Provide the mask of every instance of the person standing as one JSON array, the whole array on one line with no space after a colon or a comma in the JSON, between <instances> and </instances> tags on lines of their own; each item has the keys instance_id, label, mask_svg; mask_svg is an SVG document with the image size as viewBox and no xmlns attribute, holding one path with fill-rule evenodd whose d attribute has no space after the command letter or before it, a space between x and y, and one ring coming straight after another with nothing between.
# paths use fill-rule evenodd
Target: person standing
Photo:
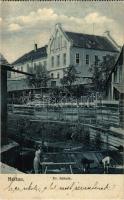
<instances>
[{"instance_id":1,"label":"person standing","mask_svg":"<svg viewBox=\"0 0 124 200\"><path fill-rule=\"evenodd\" d=\"M41 151L42 147L40 146L39 145L35 153L35 156L33 164L35 174L38 174L39 173L40 163Z\"/></svg>"}]
</instances>

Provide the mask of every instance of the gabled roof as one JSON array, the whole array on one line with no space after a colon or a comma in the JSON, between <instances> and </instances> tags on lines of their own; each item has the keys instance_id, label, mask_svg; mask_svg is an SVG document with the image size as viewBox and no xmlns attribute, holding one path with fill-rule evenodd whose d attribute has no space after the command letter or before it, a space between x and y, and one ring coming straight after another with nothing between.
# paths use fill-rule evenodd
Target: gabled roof
<instances>
[{"instance_id":1,"label":"gabled roof","mask_svg":"<svg viewBox=\"0 0 124 200\"><path fill-rule=\"evenodd\" d=\"M118 64L120 65L124 64L124 46L123 44L121 51L117 60L114 66L113 65L112 73L114 71Z\"/></svg>"},{"instance_id":2,"label":"gabled roof","mask_svg":"<svg viewBox=\"0 0 124 200\"><path fill-rule=\"evenodd\" d=\"M0 65L9 65L8 61L6 60L4 56L0 53Z\"/></svg>"},{"instance_id":3,"label":"gabled roof","mask_svg":"<svg viewBox=\"0 0 124 200\"><path fill-rule=\"evenodd\" d=\"M115 83L113 84L115 88L120 92L118 93L124 93L124 82L123 81L119 83Z\"/></svg>"},{"instance_id":4,"label":"gabled roof","mask_svg":"<svg viewBox=\"0 0 124 200\"><path fill-rule=\"evenodd\" d=\"M32 76L34 75L26 72L25 72L14 69L12 65L8 63L8 62L0 52L0 67L2 67L2 70L7 71L11 71L23 74Z\"/></svg>"},{"instance_id":5,"label":"gabled roof","mask_svg":"<svg viewBox=\"0 0 124 200\"><path fill-rule=\"evenodd\" d=\"M21 57L17 59L17 60L12 63L12 65L18 64L19 63L23 63L27 61L35 60L43 57L47 57L47 53L46 46L39 48L35 51L35 50L30 51L30 52L25 54Z\"/></svg>"},{"instance_id":6,"label":"gabled roof","mask_svg":"<svg viewBox=\"0 0 124 200\"><path fill-rule=\"evenodd\" d=\"M111 78L113 72L114 72L118 65L124 65L124 44L123 46L117 60L114 66L113 67L111 72L108 78L107 83Z\"/></svg>"},{"instance_id":7,"label":"gabled roof","mask_svg":"<svg viewBox=\"0 0 124 200\"><path fill-rule=\"evenodd\" d=\"M118 52L118 50L116 48L107 38L103 36L99 36L86 34L71 32L65 31L65 32L69 39L71 39L73 42L73 46L76 47L89 49L102 50L113 52Z\"/></svg>"}]
</instances>

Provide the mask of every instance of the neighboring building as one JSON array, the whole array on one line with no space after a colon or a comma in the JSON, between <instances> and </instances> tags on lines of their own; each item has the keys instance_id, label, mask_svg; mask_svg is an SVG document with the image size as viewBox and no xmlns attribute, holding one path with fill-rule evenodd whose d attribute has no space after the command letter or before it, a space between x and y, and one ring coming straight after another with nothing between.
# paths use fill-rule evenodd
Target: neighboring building
<instances>
[{"instance_id":1,"label":"neighboring building","mask_svg":"<svg viewBox=\"0 0 124 200\"><path fill-rule=\"evenodd\" d=\"M37 66L42 66L46 67L47 65L47 46L41 47L42 48L37 48L37 44L34 45L34 50L30 51L30 52L25 54L19 58L14 62L11 64L15 67L13 68L26 72L31 73L36 71ZM11 80L14 79L12 80L17 80L24 79L25 77L25 75L23 75L21 76L16 73L14 73L12 72L11 76Z\"/></svg>"},{"instance_id":2,"label":"neighboring building","mask_svg":"<svg viewBox=\"0 0 124 200\"><path fill-rule=\"evenodd\" d=\"M57 82L57 86L59 84L59 80L63 77L63 69L67 68L69 65L73 65L78 70L76 71L80 73L77 75L81 77L77 80L77 84L84 84L90 81L91 81L92 74L89 71L90 66L95 63L98 65L98 62L103 60L106 55L111 55L116 56L118 52L118 48L116 44L112 42L108 39L106 37L102 36L89 35L80 33L68 32L63 30L60 24L56 24L55 30L48 44L48 51L47 49L48 56L47 60L48 64L48 69L52 78L54 78L54 86Z\"/></svg>"},{"instance_id":3,"label":"neighboring building","mask_svg":"<svg viewBox=\"0 0 124 200\"><path fill-rule=\"evenodd\" d=\"M50 39L47 46L41 48L37 48L37 45L35 45L35 49L16 60L13 64L15 68L20 69L24 71L30 72L32 68L35 72L35 68L39 65L40 66L45 66L49 72L51 78L50 83L51 86L60 85L60 79L63 78L64 70L73 65L77 69L78 75L81 77L77 80L76 84L85 84L91 82L91 79L92 75L89 71L89 68L95 63L96 65L105 58L106 55L110 55L117 56L119 49L119 48L115 41L112 39L108 33L108 37L102 36L91 35L79 33L70 32L66 31L63 30L60 24L55 25L55 30ZM17 76L19 75L13 74L10 79L21 79L25 76L21 77Z\"/></svg>"},{"instance_id":4,"label":"neighboring building","mask_svg":"<svg viewBox=\"0 0 124 200\"><path fill-rule=\"evenodd\" d=\"M123 89L124 91L124 46L123 46L120 54L117 60L117 61L113 67L112 71L108 79L107 85L107 89L106 93L107 91L106 95L107 99L112 100L119 100L119 92L120 88L122 90ZM122 89L121 88L122 86Z\"/></svg>"}]
</instances>

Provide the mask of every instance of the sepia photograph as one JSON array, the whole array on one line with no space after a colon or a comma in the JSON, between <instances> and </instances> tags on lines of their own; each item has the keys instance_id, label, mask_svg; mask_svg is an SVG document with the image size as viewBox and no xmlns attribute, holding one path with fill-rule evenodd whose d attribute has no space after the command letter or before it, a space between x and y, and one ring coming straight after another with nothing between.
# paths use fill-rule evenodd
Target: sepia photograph
<instances>
[{"instance_id":1,"label":"sepia photograph","mask_svg":"<svg viewBox=\"0 0 124 200\"><path fill-rule=\"evenodd\" d=\"M124 1L109 1L92 1L62 2L48 1L44 2L40 1L0 1L1 12L0 17L0 40L1 44L0 51L1 94L1 144L0 153L1 157L0 172L2 174L61 174L87 175L94 174L104 175L113 174L123 174L124 170L124 21Z\"/></svg>"}]
</instances>

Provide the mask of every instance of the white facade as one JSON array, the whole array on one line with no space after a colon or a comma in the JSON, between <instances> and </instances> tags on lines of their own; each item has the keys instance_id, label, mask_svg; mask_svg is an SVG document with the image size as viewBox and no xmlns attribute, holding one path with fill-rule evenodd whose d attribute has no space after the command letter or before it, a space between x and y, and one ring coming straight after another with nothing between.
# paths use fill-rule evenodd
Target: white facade
<instances>
[{"instance_id":1,"label":"white facade","mask_svg":"<svg viewBox=\"0 0 124 200\"><path fill-rule=\"evenodd\" d=\"M89 71L89 69L94 63L97 59L101 61L103 60L106 55L112 55L116 56L118 52L103 50L98 50L98 49L75 47L73 44L73 39L69 38L65 31L63 30L60 24L55 25L55 30L50 39L48 43L47 50L47 56L45 57L41 56L40 58L33 60L29 60L23 63L19 63L15 65L15 69L16 67L22 71L30 72L30 68L35 68L35 66L41 64L42 66L46 66L51 78L51 82L54 82L54 85L60 85L60 80L63 76L63 70L72 65L77 69L78 75L81 78L76 82L79 83L86 83L89 78L89 81L92 76L92 75ZM19 79L18 74L12 74L11 78L14 79L16 78ZM116 48L118 48L116 45L115 43Z\"/></svg>"},{"instance_id":2,"label":"white facade","mask_svg":"<svg viewBox=\"0 0 124 200\"><path fill-rule=\"evenodd\" d=\"M89 69L91 68L91 67L95 62L95 57L98 58L99 62L102 61L103 61L104 57L108 55L115 55L115 56L117 55L111 52L105 51L94 50L90 49L84 49L73 47L71 50L71 54L70 58L71 56L70 65L71 65L75 66L78 72L79 72L79 76L81 77L80 81L83 83L86 83L88 78L90 79L92 76L92 75ZM79 63L76 63L76 54L79 54Z\"/></svg>"},{"instance_id":3,"label":"white facade","mask_svg":"<svg viewBox=\"0 0 124 200\"><path fill-rule=\"evenodd\" d=\"M63 69L66 69L70 64L71 59L70 56L71 43L64 32L60 26L56 26L55 31L53 35L50 39L48 45L48 51L47 49L48 59L47 57L48 68L47 68L50 74L50 77L53 78L53 82L54 80L56 81L57 79L57 84L59 84L59 81L62 77L63 79Z\"/></svg>"},{"instance_id":4,"label":"white facade","mask_svg":"<svg viewBox=\"0 0 124 200\"><path fill-rule=\"evenodd\" d=\"M15 65L14 64L14 68L20 70L24 72L31 72L33 68L34 71L35 69L35 67L39 65L41 65L47 67L47 57L42 57L44 58L37 59L32 61L30 60L26 62L19 63ZM26 76L22 74L20 76L19 74L15 72L11 72L11 79L16 80L14 79L21 80L19 79L24 79Z\"/></svg>"}]
</instances>

